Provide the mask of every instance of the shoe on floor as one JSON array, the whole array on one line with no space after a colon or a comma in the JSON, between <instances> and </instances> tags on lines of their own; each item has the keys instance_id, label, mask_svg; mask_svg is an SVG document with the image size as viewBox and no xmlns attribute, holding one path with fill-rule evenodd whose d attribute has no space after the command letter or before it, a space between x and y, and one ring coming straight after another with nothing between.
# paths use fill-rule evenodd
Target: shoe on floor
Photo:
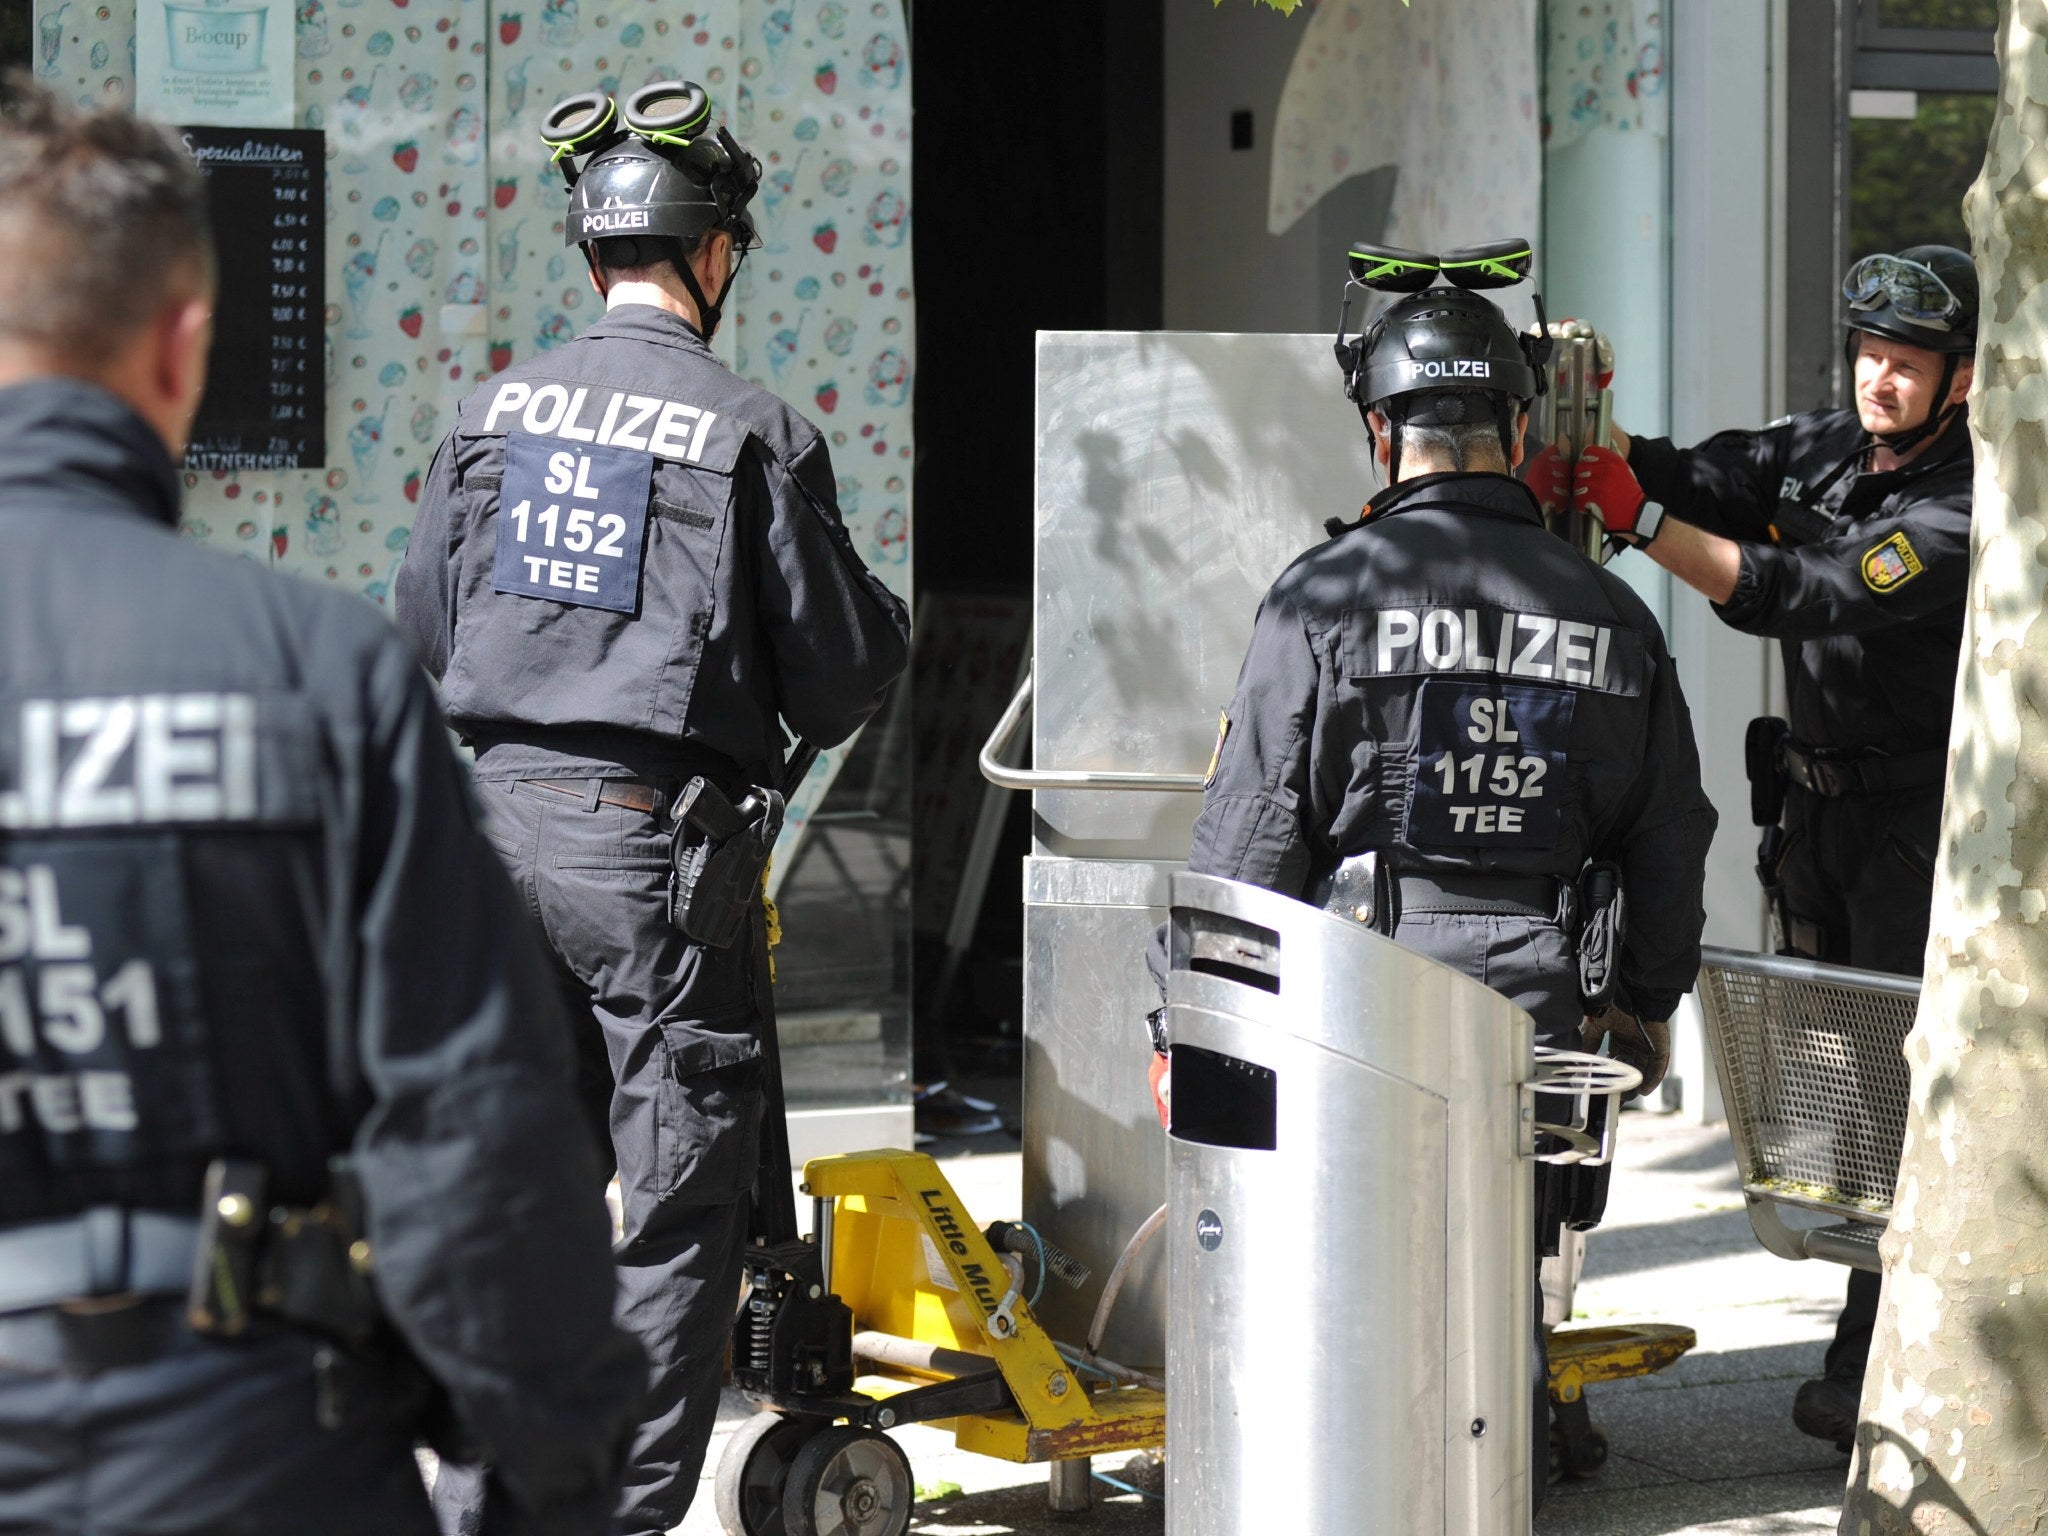
<instances>
[{"instance_id":1,"label":"shoe on floor","mask_svg":"<svg viewBox=\"0 0 2048 1536\"><path fill-rule=\"evenodd\" d=\"M1855 1438L1860 1402L1860 1384L1830 1377L1805 1381L1797 1390L1792 1409L1793 1422L1802 1432L1815 1438L1832 1442L1837 1450L1845 1453L1851 1450Z\"/></svg>"}]
</instances>

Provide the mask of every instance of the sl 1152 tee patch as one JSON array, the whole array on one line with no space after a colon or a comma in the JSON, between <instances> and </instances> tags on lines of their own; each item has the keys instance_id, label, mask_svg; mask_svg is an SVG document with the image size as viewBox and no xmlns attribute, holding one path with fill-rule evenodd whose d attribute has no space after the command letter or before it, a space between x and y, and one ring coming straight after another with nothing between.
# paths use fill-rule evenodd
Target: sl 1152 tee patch
<instances>
[{"instance_id":1,"label":"sl 1152 tee patch","mask_svg":"<svg viewBox=\"0 0 2048 1536\"><path fill-rule=\"evenodd\" d=\"M1862 558L1861 571L1864 582L1874 592L1882 593L1890 591L1922 572L1924 566L1904 531L1893 534L1868 551Z\"/></svg>"},{"instance_id":2,"label":"sl 1152 tee patch","mask_svg":"<svg viewBox=\"0 0 2048 1536\"><path fill-rule=\"evenodd\" d=\"M1418 845L1548 848L1555 846L1561 831L1561 797L1576 696L1571 689L1433 681L1423 684L1417 709L1416 771L1408 809L1407 842Z\"/></svg>"},{"instance_id":3,"label":"sl 1152 tee patch","mask_svg":"<svg viewBox=\"0 0 2048 1536\"><path fill-rule=\"evenodd\" d=\"M594 445L568 446L560 440L515 432L507 434L505 464L500 490L493 581L495 591L630 614L637 608L654 458L646 452Z\"/></svg>"}]
</instances>

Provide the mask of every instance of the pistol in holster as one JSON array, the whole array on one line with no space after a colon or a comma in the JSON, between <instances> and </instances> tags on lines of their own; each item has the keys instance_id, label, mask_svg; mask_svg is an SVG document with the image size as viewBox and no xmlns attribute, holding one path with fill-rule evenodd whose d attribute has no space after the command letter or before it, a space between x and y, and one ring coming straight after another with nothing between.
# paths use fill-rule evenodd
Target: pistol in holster
<instances>
[{"instance_id":1,"label":"pistol in holster","mask_svg":"<svg viewBox=\"0 0 2048 1536\"><path fill-rule=\"evenodd\" d=\"M1626 936L1626 902L1619 867L1610 861L1593 861L1584 868L1578 882L1575 905L1578 914L1577 947L1580 990L1584 1011L1596 1015L1612 1004L1619 978L1620 955Z\"/></svg>"},{"instance_id":2,"label":"pistol in holster","mask_svg":"<svg viewBox=\"0 0 2048 1536\"><path fill-rule=\"evenodd\" d=\"M686 784L674 804L671 848L670 915L672 925L691 939L712 948L728 948L738 939L748 914L759 899L763 875L784 818L784 798L778 791L754 787L736 805L709 779L697 775Z\"/></svg>"},{"instance_id":3,"label":"pistol in holster","mask_svg":"<svg viewBox=\"0 0 2048 1536\"><path fill-rule=\"evenodd\" d=\"M1750 722L1745 735L1744 753L1745 769L1750 785L1752 821L1760 830L1755 873L1781 935L1789 933L1789 919L1784 908L1779 873L1784 853L1785 834L1781 822L1789 779L1783 751L1791 730L1787 721L1777 717L1757 717Z\"/></svg>"}]
</instances>

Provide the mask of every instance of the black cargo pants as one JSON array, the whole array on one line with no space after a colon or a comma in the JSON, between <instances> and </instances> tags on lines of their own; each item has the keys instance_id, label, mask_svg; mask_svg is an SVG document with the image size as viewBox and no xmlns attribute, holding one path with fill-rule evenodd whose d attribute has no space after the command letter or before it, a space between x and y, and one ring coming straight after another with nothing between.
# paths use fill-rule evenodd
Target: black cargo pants
<instances>
[{"instance_id":1,"label":"black cargo pants","mask_svg":"<svg viewBox=\"0 0 2048 1536\"><path fill-rule=\"evenodd\" d=\"M1930 916L1934 857L1938 844L1943 789L1938 785L1887 794L1820 797L1795 784L1788 786L1783 820L1786 836L1778 875L1783 891L1788 949L1809 958L1876 971L1914 975L1921 974ZM1879 1275L1851 1269L1845 1304L1823 1365L1826 1376L1858 1386L1864 1377L1881 1291Z\"/></svg>"},{"instance_id":2,"label":"black cargo pants","mask_svg":"<svg viewBox=\"0 0 2048 1536\"><path fill-rule=\"evenodd\" d=\"M623 1237L617 1248L619 1320L646 1348L652 1367L614 1528L618 1536L650 1536L681 1523L693 1497L715 1420L726 1348L738 1300L749 1191L756 1171L764 1103L759 920L730 950L711 950L687 940L668 919L669 832L666 818L511 781L479 784L487 835L504 860L547 945L570 1018L576 1021L579 1087L604 1164L617 1168L623 1209ZM481 1506L482 1480L466 1469L453 1469L436 1484L434 1504L446 1531L462 1531Z\"/></svg>"}]
</instances>

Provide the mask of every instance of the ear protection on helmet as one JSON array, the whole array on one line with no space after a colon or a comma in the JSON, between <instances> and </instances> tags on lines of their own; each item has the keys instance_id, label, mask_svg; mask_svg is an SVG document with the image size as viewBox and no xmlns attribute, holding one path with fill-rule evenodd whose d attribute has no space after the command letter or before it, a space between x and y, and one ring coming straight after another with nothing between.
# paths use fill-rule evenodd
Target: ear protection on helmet
<instances>
[{"instance_id":1,"label":"ear protection on helmet","mask_svg":"<svg viewBox=\"0 0 2048 1536\"><path fill-rule=\"evenodd\" d=\"M1406 295L1426 292L1440 276L1456 287L1468 291L1508 287L1528 279L1533 267L1533 245L1525 239L1502 239L1461 247L1439 256L1370 242L1353 242L1347 254L1347 279L1341 299L1336 358L1346 378L1345 394L1365 411L1373 402L1359 398L1364 384L1365 360L1384 328L1384 317L1360 336L1348 337L1348 312L1355 288ZM1554 348L1540 294L1531 291L1538 322L1533 332L1517 332L1517 344L1536 381L1536 395L1548 392L1548 364Z\"/></svg>"}]
</instances>

